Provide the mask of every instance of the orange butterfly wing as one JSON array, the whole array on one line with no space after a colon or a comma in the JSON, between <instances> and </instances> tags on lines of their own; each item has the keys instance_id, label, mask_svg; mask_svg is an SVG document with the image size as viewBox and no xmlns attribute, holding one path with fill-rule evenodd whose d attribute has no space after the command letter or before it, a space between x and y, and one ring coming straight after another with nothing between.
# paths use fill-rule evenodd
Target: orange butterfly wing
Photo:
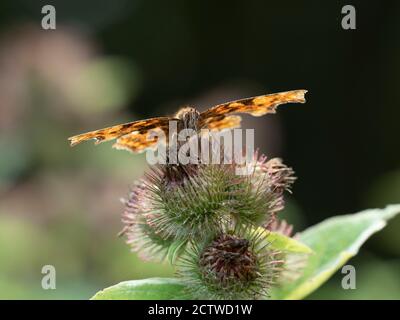
<instances>
[{"instance_id":1,"label":"orange butterfly wing","mask_svg":"<svg viewBox=\"0 0 400 320\"><path fill-rule=\"evenodd\" d=\"M118 125L73 136L69 138L71 146L74 146L84 141L94 139L96 144L102 142L120 138L115 147L121 147L125 144L133 146L135 148L140 148L140 144L147 143L151 144L151 141L146 141L140 136L147 136L150 131L161 128L168 133L168 127L169 121L173 118L167 117L159 117L145 120L141 120Z\"/></svg>"},{"instance_id":2,"label":"orange butterfly wing","mask_svg":"<svg viewBox=\"0 0 400 320\"><path fill-rule=\"evenodd\" d=\"M241 117L237 115L230 115L236 113L246 113L255 116L261 116L270 113L275 113L277 105L288 103L304 103L306 90L295 90L291 91L253 97L224 103L211 108L201 113L199 127L203 128L220 130L240 127ZM101 142L117 139L113 147L120 149L125 149L134 152L141 152L146 149L154 147L159 141L158 137L149 137L149 132L162 130L168 140L169 121L174 120L179 120L172 117L158 117L145 120L141 120L118 125L77 135L69 138L72 147L84 141L95 139L97 144Z\"/></svg>"},{"instance_id":3,"label":"orange butterfly wing","mask_svg":"<svg viewBox=\"0 0 400 320\"><path fill-rule=\"evenodd\" d=\"M240 125L240 116L226 116L230 114L245 113L254 116L261 116L270 113L275 113L278 105L289 103L304 103L305 101L304 95L308 90L294 90L292 91L282 92L237 100L221 104L211 108L201 113L200 123L200 127L214 129L234 128Z\"/></svg>"},{"instance_id":4,"label":"orange butterfly wing","mask_svg":"<svg viewBox=\"0 0 400 320\"><path fill-rule=\"evenodd\" d=\"M166 144L168 141L168 127L159 127L155 129L152 129L143 133L135 132L125 135L117 139L117 140L113 147L118 150L126 150L135 153L139 153L143 152L147 149L155 148L160 142ZM157 134L151 137L150 133L154 133Z\"/></svg>"},{"instance_id":5,"label":"orange butterfly wing","mask_svg":"<svg viewBox=\"0 0 400 320\"><path fill-rule=\"evenodd\" d=\"M201 126L202 128L206 128L210 130L232 129L236 128L240 128L241 124L241 117L237 115L229 115L231 116L220 115L220 116L208 118L203 122Z\"/></svg>"}]
</instances>

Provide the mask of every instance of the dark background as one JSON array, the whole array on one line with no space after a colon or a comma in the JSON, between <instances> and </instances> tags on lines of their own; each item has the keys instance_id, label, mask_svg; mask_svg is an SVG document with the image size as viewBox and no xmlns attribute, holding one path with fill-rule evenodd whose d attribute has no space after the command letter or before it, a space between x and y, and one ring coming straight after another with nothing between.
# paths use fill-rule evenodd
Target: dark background
<instances>
[{"instance_id":1,"label":"dark background","mask_svg":"<svg viewBox=\"0 0 400 320\"><path fill-rule=\"evenodd\" d=\"M45 243L52 242L54 246L45 252L29 247L19 248L21 256L29 250L49 259L31 258L20 270L11 263L0 278L1 298L38 297L87 298L97 289L121 280L149 276L132 261L128 248L114 236L120 226L118 214L123 210L117 201L129 184L144 172L144 158L114 154L109 145L95 148L91 145L69 150L66 138L73 134L114 124L118 122L171 113L183 104L193 104L202 108L237 98L295 89L308 89L306 105L281 106L277 115L255 119L245 118L244 127L256 127L257 145L270 157L278 156L295 169L298 179L288 203L287 219L294 224L297 231L331 216L400 202L400 152L398 139L400 64L400 4L395 1L107 1L20 1L0 2L0 27L2 36L0 59L0 151L2 159L0 163L0 213L10 226L3 225L13 242L29 228ZM365 281L357 293L340 290L340 275L314 294L313 298L400 298L400 224L398 219L383 232L369 241L359 257L352 261ZM58 295L40 292L35 281L39 276L29 267L52 264L52 259L60 264L75 261L76 266L65 270L65 277L77 285L58 289ZM57 11L57 29L45 31L40 28L43 4L53 4ZM356 7L356 30L343 30L341 9L346 3ZM101 246L109 247L110 237L116 243L108 251L119 250L119 257L106 257L100 248L92 242L102 236ZM9 249L11 261L19 261L14 249ZM62 250L71 251L71 258L61 258ZM32 289L25 290L25 282L19 280L22 274ZM84 247L79 254L74 252L74 245ZM81 239L70 242L71 236L77 233ZM152 266L155 275L161 275L158 266ZM66 247L58 251L60 242Z\"/></svg>"}]
</instances>

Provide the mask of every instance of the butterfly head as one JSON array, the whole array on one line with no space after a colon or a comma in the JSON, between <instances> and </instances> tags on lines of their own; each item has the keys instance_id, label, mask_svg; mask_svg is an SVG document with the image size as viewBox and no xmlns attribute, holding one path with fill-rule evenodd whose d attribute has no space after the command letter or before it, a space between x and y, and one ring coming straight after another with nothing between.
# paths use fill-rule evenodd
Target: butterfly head
<instances>
[{"instance_id":1,"label":"butterfly head","mask_svg":"<svg viewBox=\"0 0 400 320\"><path fill-rule=\"evenodd\" d=\"M181 123L182 129L192 129L197 131L198 129L198 124L200 117L200 112L194 108L192 107L185 107L181 109L180 109L176 115L176 119L177 117L179 119Z\"/></svg>"}]
</instances>

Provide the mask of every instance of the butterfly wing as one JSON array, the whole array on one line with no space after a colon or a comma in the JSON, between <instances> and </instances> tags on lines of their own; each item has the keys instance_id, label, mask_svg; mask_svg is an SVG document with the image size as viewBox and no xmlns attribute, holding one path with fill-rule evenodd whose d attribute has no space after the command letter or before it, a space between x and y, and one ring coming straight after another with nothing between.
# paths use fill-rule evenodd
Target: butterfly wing
<instances>
[{"instance_id":1,"label":"butterfly wing","mask_svg":"<svg viewBox=\"0 0 400 320\"><path fill-rule=\"evenodd\" d=\"M220 129L226 128L230 128L234 125L240 124L240 120L237 118L231 118L234 116L228 116L229 114L244 113L254 116L261 116L270 113L275 113L278 105L288 103L304 103L305 101L304 95L308 90L294 90L292 91L282 92L232 101L218 105L207 110L202 113L200 119L201 127L208 128L212 127Z\"/></svg>"},{"instance_id":2,"label":"butterfly wing","mask_svg":"<svg viewBox=\"0 0 400 320\"><path fill-rule=\"evenodd\" d=\"M94 139L96 144L102 142L107 141L126 136L123 140L122 138L118 144L118 141L116 145L131 144L133 140L137 145L144 142L142 135L147 138L147 133L155 129L160 128L168 130L169 121L173 119L169 117L159 117L145 120L141 120L114 126L81 134L68 138L72 147L84 141ZM138 133L135 138L134 135L130 136L129 135L134 133Z\"/></svg>"},{"instance_id":3,"label":"butterfly wing","mask_svg":"<svg viewBox=\"0 0 400 320\"><path fill-rule=\"evenodd\" d=\"M241 117L237 115L230 115L236 113L246 113L255 116L261 116L270 113L275 113L276 107L281 104L288 103L305 103L304 96L307 90L295 90L293 91L283 92L238 100L218 105L203 112L200 116L200 128L216 129L219 130L240 127ZM168 134L169 120L178 120L170 117L159 117L145 120L141 120L114 126L77 135L69 138L72 147L84 141L95 139L97 144L101 142L118 139L114 147L118 149L126 149L135 152L140 152L157 144L159 139L158 137L149 138L148 133L152 131L163 130L167 138Z\"/></svg>"},{"instance_id":4,"label":"butterfly wing","mask_svg":"<svg viewBox=\"0 0 400 320\"><path fill-rule=\"evenodd\" d=\"M218 115L220 116L206 118L202 121L201 128L206 128L210 130L216 130L229 129L240 128L241 122L241 117L237 115L232 115L228 116L222 115Z\"/></svg>"},{"instance_id":5,"label":"butterfly wing","mask_svg":"<svg viewBox=\"0 0 400 320\"><path fill-rule=\"evenodd\" d=\"M168 127L157 127L159 128L149 130L143 133L138 132L134 132L123 136L117 139L117 140L113 147L118 150L126 150L135 153L140 153L148 149L154 148L160 143L166 144L168 140Z\"/></svg>"}]
</instances>

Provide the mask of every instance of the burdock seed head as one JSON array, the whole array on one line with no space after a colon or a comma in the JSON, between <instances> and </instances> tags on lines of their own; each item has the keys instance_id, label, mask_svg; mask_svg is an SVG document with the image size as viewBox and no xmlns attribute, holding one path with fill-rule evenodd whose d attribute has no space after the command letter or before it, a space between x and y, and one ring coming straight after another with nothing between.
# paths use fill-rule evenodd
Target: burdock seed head
<instances>
[{"instance_id":1,"label":"burdock seed head","mask_svg":"<svg viewBox=\"0 0 400 320\"><path fill-rule=\"evenodd\" d=\"M287 167L278 159L266 160L265 156L259 157L255 154L253 162L247 164L248 175L237 175L236 170L239 166L235 164L181 165L161 165L153 167L145 177L136 183L125 202L126 208L123 216L124 230L121 232L127 235L129 243L133 249L148 258L164 256L169 247L173 243L192 240L203 240L205 233L209 236L215 236L222 233L222 226L227 224L238 225L246 224L255 226L268 225L274 218L276 213L283 208L283 192L289 189L294 180L293 171Z\"/></svg>"},{"instance_id":2,"label":"burdock seed head","mask_svg":"<svg viewBox=\"0 0 400 320\"><path fill-rule=\"evenodd\" d=\"M196 298L203 299L254 299L266 297L270 288L276 281L282 269L283 261L277 258L279 252L268 248L269 244L265 237L259 233L244 230L232 232L223 233L202 243L192 243L187 253L182 257L177 266L178 272L188 284L189 293Z\"/></svg>"}]
</instances>

